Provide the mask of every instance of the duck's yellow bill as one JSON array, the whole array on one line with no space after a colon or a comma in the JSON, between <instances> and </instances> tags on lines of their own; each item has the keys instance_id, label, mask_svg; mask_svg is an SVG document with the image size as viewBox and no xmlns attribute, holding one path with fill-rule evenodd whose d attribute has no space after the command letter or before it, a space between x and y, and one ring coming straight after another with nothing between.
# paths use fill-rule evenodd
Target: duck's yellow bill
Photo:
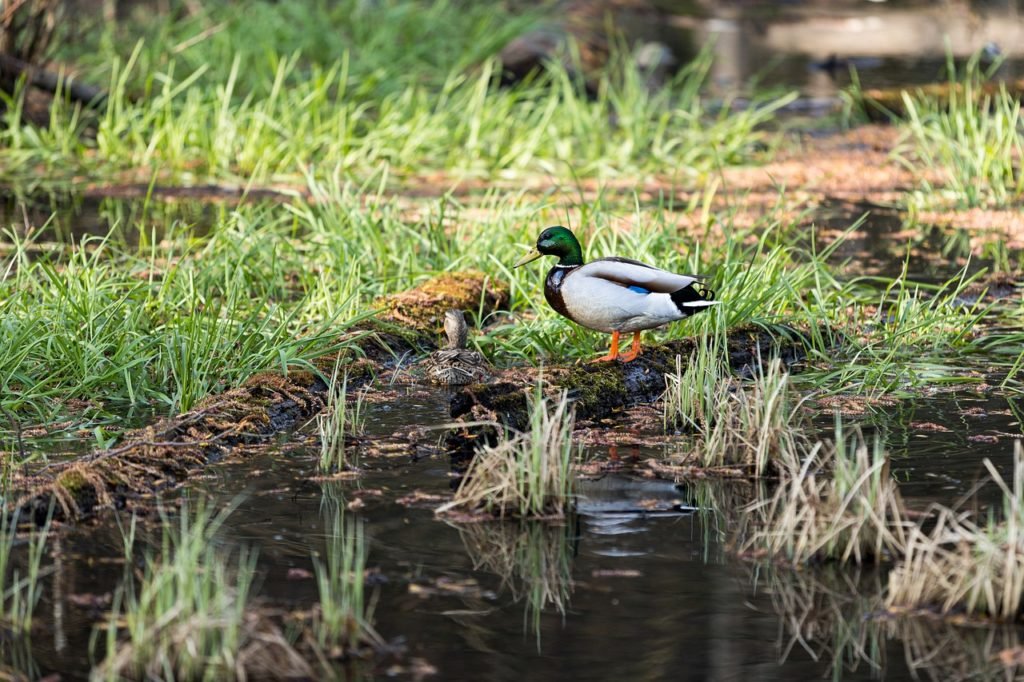
<instances>
[{"instance_id":1,"label":"duck's yellow bill","mask_svg":"<svg viewBox=\"0 0 1024 682\"><path fill-rule=\"evenodd\" d=\"M513 265L514 268L519 267L540 258L544 255L535 248L529 253Z\"/></svg>"}]
</instances>

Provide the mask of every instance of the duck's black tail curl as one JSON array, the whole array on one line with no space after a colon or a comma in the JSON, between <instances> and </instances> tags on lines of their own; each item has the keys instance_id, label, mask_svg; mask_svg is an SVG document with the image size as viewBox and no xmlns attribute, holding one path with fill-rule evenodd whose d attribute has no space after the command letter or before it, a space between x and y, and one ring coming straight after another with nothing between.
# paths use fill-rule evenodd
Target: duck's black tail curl
<instances>
[{"instance_id":1,"label":"duck's black tail curl","mask_svg":"<svg viewBox=\"0 0 1024 682\"><path fill-rule=\"evenodd\" d=\"M714 292L704 286L702 283L695 282L670 294L671 299L682 314L690 316L707 308L718 303L714 298Z\"/></svg>"}]
</instances>

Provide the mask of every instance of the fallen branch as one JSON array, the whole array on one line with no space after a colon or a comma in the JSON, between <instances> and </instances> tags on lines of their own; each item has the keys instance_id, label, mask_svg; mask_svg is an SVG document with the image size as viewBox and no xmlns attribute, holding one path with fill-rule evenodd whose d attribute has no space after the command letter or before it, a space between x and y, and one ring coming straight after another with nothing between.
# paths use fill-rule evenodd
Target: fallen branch
<instances>
[{"instance_id":1,"label":"fallen branch","mask_svg":"<svg viewBox=\"0 0 1024 682\"><path fill-rule=\"evenodd\" d=\"M102 108L106 103L108 95L104 90L79 82L71 77L45 70L6 54L0 53L0 74L8 77L13 80L24 77L29 85L53 94L60 92L65 94L70 99L96 109Z\"/></svg>"}]
</instances>

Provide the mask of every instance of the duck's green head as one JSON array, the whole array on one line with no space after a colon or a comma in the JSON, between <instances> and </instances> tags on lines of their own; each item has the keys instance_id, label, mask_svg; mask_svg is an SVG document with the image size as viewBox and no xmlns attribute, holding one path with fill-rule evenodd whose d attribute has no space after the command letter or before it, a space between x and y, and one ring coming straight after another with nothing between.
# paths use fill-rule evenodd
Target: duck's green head
<instances>
[{"instance_id":1,"label":"duck's green head","mask_svg":"<svg viewBox=\"0 0 1024 682\"><path fill-rule=\"evenodd\" d=\"M570 230L562 226L553 226L545 229L538 237L535 249L515 264L515 268L547 255L559 256L559 265L571 266L583 264L582 251L579 241Z\"/></svg>"}]
</instances>

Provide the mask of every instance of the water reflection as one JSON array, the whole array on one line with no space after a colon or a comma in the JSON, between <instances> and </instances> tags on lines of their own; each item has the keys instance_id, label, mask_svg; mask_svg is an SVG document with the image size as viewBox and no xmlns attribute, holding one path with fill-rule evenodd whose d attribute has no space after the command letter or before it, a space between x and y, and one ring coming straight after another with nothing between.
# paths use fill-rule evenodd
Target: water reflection
<instances>
[{"instance_id":1,"label":"water reflection","mask_svg":"<svg viewBox=\"0 0 1024 682\"><path fill-rule=\"evenodd\" d=\"M231 207L227 204L197 199L170 201L160 197L120 197L91 195L78 192L50 192L27 195L16 191L0 189L0 226L12 230L21 240L32 236L34 243L71 244L87 237L109 240L120 246L135 247L156 241L184 236L205 236L215 224L223 224Z\"/></svg>"},{"instance_id":2,"label":"water reflection","mask_svg":"<svg viewBox=\"0 0 1024 682\"><path fill-rule=\"evenodd\" d=\"M906 663L917 677L936 681L989 680L1005 680L1020 679L1019 675L1024 671L1024 633L1018 625L999 625L984 627L958 625L926 616L920 617L900 617L886 624L886 635L903 641Z\"/></svg>"},{"instance_id":3,"label":"water reflection","mask_svg":"<svg viewBox=\"0 0 1024 682\"><path fill-rule=\"evenodd\" d=\"M538 649L541 645L541 616L545 609L551 609L564 616L574 587L572 566L578 537L574 520L564 523L525 520L514 522L490 522L448 523L456 528L475 570L485 570L501 578L501 590L507 591L515 602L525 602L524 623L536 635Z\"/></svg>"},{"instance_id":4,"label":"water reflection","mask_svg":"<svg viewBox=\"0 0 1024 682\"><path fill-rule=\"evenodd\" d=\"M873 676L885 670L884 636L876 617L883 611L885 576L879 570L871 568L853 568L832 564L824 567L800 570L774 565L752 567L754 587L768 593L779 620L778 642L780 662L785 662L796 648L802 649L814 659L831 663L833 680L841 678L844 671L856 671L864 665Z\"/></svg>"},{"instance_id":5,"label":"water reflection","mask_svg":"<svg viewBox=\"0 0 1024 682\"><path fill-rule=\"evenodd\" d=\"M32 680L40 678L40 669L33 653L32 638L27 635L19 636L9 632L0 630L0 680Z\"/></svg>"}]
</instances>

